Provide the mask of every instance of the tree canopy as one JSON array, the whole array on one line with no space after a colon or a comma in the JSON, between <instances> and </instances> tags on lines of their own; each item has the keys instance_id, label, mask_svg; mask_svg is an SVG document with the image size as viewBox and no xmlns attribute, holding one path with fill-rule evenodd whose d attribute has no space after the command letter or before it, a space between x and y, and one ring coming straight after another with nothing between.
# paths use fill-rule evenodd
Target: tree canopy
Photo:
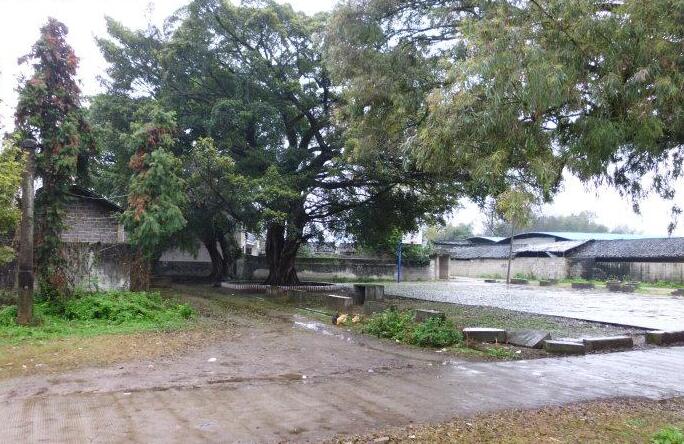
<instances>
[{"instance_id":1,"label":"tree canopy","mask_svg":"<svg viewBox=\"0 0 684 444\"><path fill-rule=\"evenodd\" d=\"M606 2L602 0L565 1L561 0L499 1L482 2L429 0L417 2L371 0L343 3L334 14L329 55L334 74L347 84L344 118L351 138L366 150L389 150L398 147L412 153L426 170L450 171L457 178L467 170L495 196L507 187L526 184L548 201L556 190L564 168L586 180L605 182L632 196L636 203L649 189L671 199L673 180L680 176L684 133L684 58L681 51L684 34L684 4L676 0ZM644 175L652 183L644 188Z\"/></svg>"},{"instance_id":2,"label":"tree canopy","mask_svg":"<svg viewBox=\"0 0 684 444\"><path fill-rule=\"evenodd\" d=\"M191 156L199 140L210 137L215 149L201 153L211 165L230 168L212 168L213 190L223 218L233 219L247 225L264 227L270 270L269 283L297 283L294 261L298 247L325 230L345 230L362 212L380 214L379 209L412 202L422 211L396 212L396 224L416 226L416 219L430 218L430 214L440 214L454 204L463 187L436 174L419 171L414 163L399 154L379 153L361 158L351 156L333 115L338 103L338 87L333 84L323 59L325 16L309 17L270 1L254 2L240 7L218 0L195 0L170 18L168 30L130 31L109 19L109 39L99 40L105 57L110 63L111 93L132 97L144 92L175 113L181 130L174 154ZM258 211L237 211L231 199L226 199L234 190L215 186L217 182L236 185L236 174L249 181L252 200ZM193 210L210 211L204 206Z\"/></svg>"}]
</instances>

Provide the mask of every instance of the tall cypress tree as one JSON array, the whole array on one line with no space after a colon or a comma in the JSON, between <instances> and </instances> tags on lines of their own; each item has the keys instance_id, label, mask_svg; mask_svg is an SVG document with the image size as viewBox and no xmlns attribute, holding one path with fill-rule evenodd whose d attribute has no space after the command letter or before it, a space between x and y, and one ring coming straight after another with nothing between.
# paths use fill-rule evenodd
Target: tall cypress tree
<instances>
[{"instance_id":1,"label":"tall cypress tree","mask_svg":"<svg viewBox=\"0 0 684 444\"><path fill-rule=\"evenodd\" d=\"M64 271L64 259L61 254L59 235L63 227L63 209L68 196L69 187L75 182L87 183L87 163L89 155L94 153L95 147L81 108L79 88L75 76L79 61L73 50L66 42L67 26L50 17L47 24L41 28L41 36L27 55L19 59L19 63L32 63L34 74L19 87L19 101L15 115L17 127L24 137L29 137L39 141L40 148L36 154L36 174L42 181L42 190L37 198L37 267L39 283L44 290L49 290L52 295L64 294L70 290Z\"/></svg>"}]
</instances>

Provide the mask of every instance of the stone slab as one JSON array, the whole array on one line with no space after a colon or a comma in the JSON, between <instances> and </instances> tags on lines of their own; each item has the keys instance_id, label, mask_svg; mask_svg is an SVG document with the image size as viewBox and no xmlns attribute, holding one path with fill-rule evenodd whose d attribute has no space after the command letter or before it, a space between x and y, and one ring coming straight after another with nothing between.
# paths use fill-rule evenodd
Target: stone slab
<instances>
[{"instance_id":1,"label":"stone slab","mask_svg":"<svg viewBox=\"0 0 684 444\"><path fill-rule=\"evenodd\" d=\"M592 283L580 283L574 282L576 283L572 283L571 286L574 289L592 289L596 286Z\"/></svg>"},{"instance_id":2,"label":"stone slab","mask_svg":"<svg viewBox=\"0 0 684 444\"><path fill-rule=\"evenodd\" d=\"M515 330L513 331L508 331L506 337L507 342L510 344L523 347L539 349L543 348L544 341L551 339L551 335L549 332L537 330Z\"/></svg>"},{"instance_id":3,"label":"stone slab","mask_svg":"<svg viewBox=\"0 0 684 444\"><path fill-rule=\"evenodd\" d=\"M612 337L605 337L585 338L583 341L587 352L606 350L629 349L633 348L633 338L630 336L616 336Z\"/></svg>"},{"instance_id":4,"label":"stone slab","mask_svg":"<svg viewBox=\"0 0 684 444\"><path fill-rule=\"evenodd\" d=\"M540 280L539 282L539 286L544 287L552 286L555 285L555 282L550 280Z\"/></svg>"},{"instance_id":5,"label":"stone slab","mask_svg":"<svg viewBox=\"0 0 684 444\"><path fill-rule=\"evenodd\" d=\"M511 284L520 285L526 285L530 282L526 279L513 278L509 280Z\"/></svg>"},{"instance_id":6,"label":"stone slab","mask_svg":"<svg viewBox=\"0 0 684 444\"><path fill-rule=\"evenodd\" d=\"M673 296L684 296L684 288L680 288L680 289L675 290L670 294Z\"/></svg>"},{"instance_id":7,"label":"stone slab","mask_svg":"<svg viewBox=\"0 0 684 444\"><path fill-rule=\"evenodd\" d=\"M464 328L463 331L466 339L471 341L493 343L506 343L506 331L502 329L492 328L488 328L472 327L470 328Z\"/></svg>"},{"instance_id":8,"label":"stone slab","mask_svg":"<svg viewBox=\"0 0 684 444\"><path fill-rule=\"evenodd\" d=\"M498 283L498 280L494 279L485 279L484 282L487 283Z\"/></svg>"},{"instance_id":9,"label":"stone slab","mask_svg":"<svg viewBox=\"0 0 684 444\"><path fill-rule=\"evenodd\" d=\"M684 343L684 331L650 331L646 333L646 341L648 344L659 345L668 345L680 343Z\"/></svg>"},{"instance_id":10,"label":"stone slab","mask_svg":"<svg viewBox=\"0 0 684 444\"><path fill-rule=\"evenodd\" d=\"M440 311L427 309L416 309L415 312L414 320L419 323L421 323L431 318L435 318L436 317L442 319L447 319L444 313Z\"/></svg>"},{"instance_id":11,"label":"stone slab","mask_svg":"<svg viewBox=\"0 0 684 444\"><path fill-rule=\"evenodd\" d=\"M544 343L544 350L550 353L559 354L585 354L586 350L584 343L580 342L567 341L557 340L545 340Z\"/></svg>"}]
</instances>

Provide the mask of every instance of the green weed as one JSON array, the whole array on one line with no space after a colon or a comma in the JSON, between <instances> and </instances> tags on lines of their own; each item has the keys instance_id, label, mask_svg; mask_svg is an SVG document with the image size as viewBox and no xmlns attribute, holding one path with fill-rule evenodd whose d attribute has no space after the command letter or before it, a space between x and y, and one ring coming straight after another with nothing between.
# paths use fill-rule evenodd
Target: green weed
<instances>
[{"instance_id":1,"label":"green weed","mask_svg":"<svg viewBox=\"0 0 684 444\"><path fill-rule=\"evenodd\" d=\"M673 426L667 426L658 431L651 439L651 444L684 444L684 434L680 429Z\"/></svg>"}]
</instances>

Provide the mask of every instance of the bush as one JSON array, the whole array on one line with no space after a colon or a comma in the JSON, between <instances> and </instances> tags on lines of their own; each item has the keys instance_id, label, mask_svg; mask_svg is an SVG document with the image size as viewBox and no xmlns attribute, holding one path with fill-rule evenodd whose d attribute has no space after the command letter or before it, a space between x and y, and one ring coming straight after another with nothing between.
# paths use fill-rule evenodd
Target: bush
<instances>
[{"instance_id":1,"label":"bush","mask_svg":"<svg viewBox=\"0 0 684 444\"><path fill-rule=\"evenodd\" d=\"M12 326L16 325L17 310L17 306L6 306L0 310L0 326Z\"/></svg>"},{"instance_id":2,"label":"bush","mask_svg":"<svg viewBox=\"0 0 684 444\"><path fill-rule=\"evenodd\" d=\"M133 292L102 292L87 294L67 301L64 305L64 318L71 320L104 320L116 323L121 323L133 320L144 320L155 321L164 318L179 316L186 319L192 316L193 312L191 308L185 304L175 305L162 299L159 293Z\"/></svg>"},{"instance_id":3,"label":"bush","mask_svg":"<svg viewBox=\"0 0 684 444\"><path fill-rule=\"evenodd\" d=\"M390 309L373 315L364 326L362 331L382 338L386 338L404 341L407 335L412 329L414 323L410 312L401 312L394 309Z\"/></svg>"},{"instance_id":4,"label":"bush","mask_svg":"<svg viewBox=\"0 0 684 444\"><path fill-rule=\"evenodd\" d=\"M681 430L673 426L667 426L658 431L651 439L651 444L684 444L684 435Z\"/></svg>"},{"instance_id":5,"label":"bush","mask_svg":"<svg viewBox=\"0 0 684 444\"><path fill-rule=\"evenodd\" d=\"M463 334L457 329L456 329L451 321L433 317L416 326L409 339L410 344L426 347L443 347L462 342L463 340Z\"/></svg>"},{"instance_id":6,"label":"bush","mask_svg":"<svg viewBox=\"0 0 684 444\"><path fill-rule=\"evenodd\" d=\"M414 320L413 312L409 311L400 312L394 309L390 309L376 314L369 319L362 329L364 333L371 334L383 338L393 339L424 347L443 347L462 342L463 338L462 334L450 321L437 318L431 318L418 325Z\"/></svg>"}]
</instances>

